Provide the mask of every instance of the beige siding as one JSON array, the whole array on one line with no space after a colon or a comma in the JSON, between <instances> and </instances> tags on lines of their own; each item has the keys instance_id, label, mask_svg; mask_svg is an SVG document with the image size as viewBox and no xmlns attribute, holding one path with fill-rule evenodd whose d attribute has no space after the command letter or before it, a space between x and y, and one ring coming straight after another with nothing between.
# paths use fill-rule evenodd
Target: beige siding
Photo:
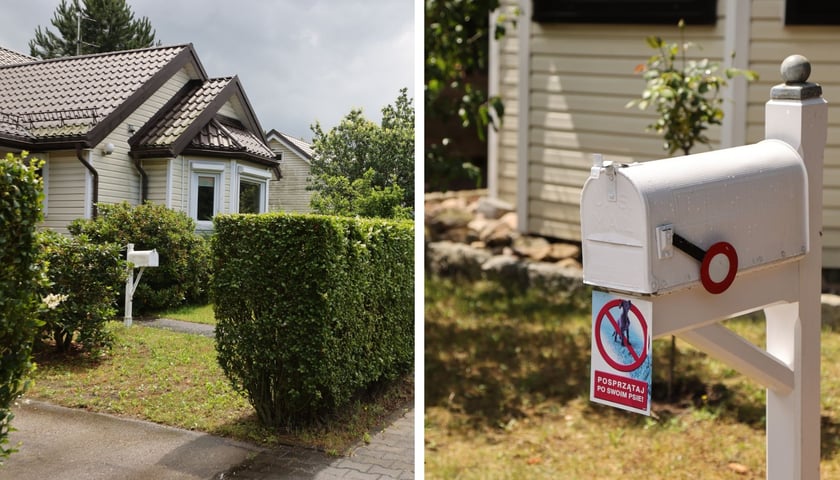
<instances>
[{"instance_id":1,"label":"beige siding","mask_svg":"<svg viewBox=\"0 0 840 480\"><path fill-rule=\"evenodd\" d=\"M624 162L642 161L667 156L657 135L644 131L654 119L653 113L624 108L628 102L640 95L645 83L634 70L637 65L644 62L652 53L644 40L647 35L656 34L669 41L679 40L679 32L675 25L657 27L628 25L623 27L561 24L531 24L530 87L528 150L528 230L543 235L574 240L579 240L579 205L580 189L587 176L592 153L602 153L606 159ZM702 54L720 60L723 41L723 29L720 25L689 27L686 32L687 39L703 46ZM715 142L720 135L714 129L709 135ZM506 161L502 171L510 171ZM507 116L505 122L514 123ZM515 154L514 149L503 150Z\"/></svg>"},{"instance_id":2,"label":"beige siding","mask_svg":"<svg viewBox=\"0 0 840 480\"><path fill-rule=\"evenodd\" d=\"M644 40L647 35L658 35L669 41L679 40L678 28L669 26L544 24L530 23L529 60L527 156L528 166L528 217L525 228L532 233L579 241L579 196L593 153L602 153L605 159L623 162L644 161L668 156L658 135L644 130L655 118L654 113L625 108L626 103L641 93L645 82L632 70L652 54ZM758 72L761 79L747 87L746 141L752 144L764 136L764 108L771 86L780 83L779 64L787 56L796 52L811 59L813 67L811 80L820 83L830 106L828 142L825 155L824 208L825 240L824 265L840 268L840 117L831 113L840 98L840 60L835 51L840 39L840 30L833 26L787 27L783 23L784 0L751 0L750 12L749 68ZM498 89L505 103L505 118L497 139L498 157L496 182L499 198L515 203L521 198L517 194L519 130L521 106L519 78L521 27L510 30L499 46ZM731 52L724 52L726 1L718 1L718 23L714 26L687 26L687 39L702 46L702 50L694 49L694 56L724 61ZM721 128L714 128L709 134L715 148L719 147ZM709 149L701 144L694 152Z\"/></svg>"},{"instance_id":3,"label":"beige siding","mask_svg":"<svg viewBox=\"0 0 840 480\"><path fill-rule=\"evenodd\" d=\"M170 159L168 165L170 188L167 206L173 210L189 213L188 206L188 200L189 192L187 189L189 176L187 163L183 157L179 157L174 159Z\"/></svg>"},{"instance_id":4,"label":"beige siding","mask_svg":"<svg viewBox=\"0 0 840 480\"><path fill-rule=\"evenodd\" d=\"M47 179L48 186L46 212L42 227L58 231L62 233L67 233L67 225L74 220L85 217L85 203L88 172L77 158L74 152L52 152L47 161Z\"/></svg>"},{"instance_id":5,"label":"beige siding","mask_svg":"<svg viewBox=\"0 0 840 480\"><path fill-rule=\"evenodd\" d=\"M291 150L282 143L272 139L268 144L275 153L282 153L281 170L283 176L280 180L274 179L270 182L269 205L269 211L280 211L306 213L311 212L310 204L311 192L306 189L310 172L310 164L300 157L298 153Z\"/></svg>"},{"instance_id":6,"label":"beige siding","mask_svg":"<svg viewBox=\"0 0 840 480\"><path fill-rule=\"evenodd\" d=\"M124 121L113 130L98 146L91 151L92 162L99 173L99 203L115 203L127 201L133 205L140 203L140 186L141 178L129 154L128 140L134 134L131 130L135 131L143 125L158 111L191 79L186 70L182 70L174 75ZM114 153L105 156L101 151L106 143L114 144ZM149 161L144 161L143 165L145 170Z\"/></svg>"},{"instance_id":7,"label":"beige siding","mask_svg":"<svg viewBox=\"0 0 840 480\"><path fill-rule=\"evenodd\" d=\"M824 238L823 266L840 269L840 118L837 111L840 98L840 59L837 55L837 47L840 43L840 31L836 26L786 27L783 22L784 0L753 0L751 17L750 68L759 72L761 80L750 86L748 108L747 142L755 142L764 137L764 105L769 97L770 88L774 85L780 83L779 64L784 57L795 53L805 55L812 62L812 72L810 80L819 83L823 88L823 95L829 105L829 119L827 143L825 153L823 208Z\"/></svg>"},{"instance_id":8,"label":"beige siding","mask_svg":"<svg viewBox=\"0 0 840 480\"><path fill-rule=\"evenodd\" d=\"M238 114L238 110L231 100L229 100L220 108L218 113L225 116L232 118L240 118L240 115Z\"/></svg>"},{"instance_id":9,"label":"beige siding","mask_svg":"<svg viewBox=\"0 0 840 480\"><path fill-rule=\"evenodd\" d=\"M148 178L148 185L147 200L158 204L162 204L170 208L172 208L167 198L168 186L170 181L169 176L169 159L147 159L143 161L143 167L147 174Z\"/></svg>"}]
</instances>

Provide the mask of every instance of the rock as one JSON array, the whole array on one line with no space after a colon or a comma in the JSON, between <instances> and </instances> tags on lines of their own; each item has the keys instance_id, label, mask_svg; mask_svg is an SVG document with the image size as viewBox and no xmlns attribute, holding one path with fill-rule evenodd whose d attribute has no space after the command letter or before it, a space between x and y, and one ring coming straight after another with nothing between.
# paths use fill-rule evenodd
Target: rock
<instances>
[{"instance_id":1,"label":"rock","mask_svg":"<svg viewBox=\"0 0 840 480\"><path fill-rule=\"evenodd\" d=\"M551 250L551 245L545 238L526 235L522 235L514 239L513 239L511 247L516 254L522 257L527 257L537 261L541 261L547 257Z\"/></svg>"},{"instance_id":2,"label":"rock","mask_svg":"<svg viewBox=\"0 0 840 480\"><path fill-rule=\"evenodd\" d=\"M518 218L516 212L510 212L501 216L498 220L508 225L511 229L516 230L518 226Z\"/></svg>"},{"instance_id":3,"label":"rock","mask_svg":"<svg viewBox=\"0 0 840 480\"><path fill-rule=\"evenodd\" d=\"M840 331L840 296L832 294L821 294L822 314L821 313L822 322L822 326L830 329L833 331Z\"/></svg>"},{"instance_id":4,"label":"rock","mask_svg":"<svg viewBox=\"0 0 840 480\"><path fill-rule=\"evenodd\" d=\"M463 208L447 208L439 210L432 216L426 220L426 224L432 237L432 241L447 239L458 241L462 241L466 239L466 234L468 230L467 226L474 216ZM449 235L448 230L461 230L463 231Z\"/></svg>"},{"instance_id":5,"label":"rock","mask_svg":"<svg viewBox=\"0 0 840 480\"><path fill-rule=\"evenodd\" d=\"M486 279L498 282L507 288L526 288L528 281L527 266L514 255L494 255L487 260L481 267Z\"/></svg>"},{"instance_id":6,"label":"rock","mask_svg":"<svg viewBox=\"0 0 840 480\"><path fill-rule=\"evenodd\" d=\"M547 261L558 261L571 258L576 259L581 257L581 250L579 246L568 243L553 243L550 247L550 252L544 260Z\"/></svg>"},{"instance_id":7,"label":"rock","mask_svg":"<svg viewBox=\"0 0 840 480\"><path fill-rule=\"evenodd\" d=\"M511 244L516 233L516 230L507 223L500 220L491 220L479 233L479 240L483 242L490 248L507 246Z\"/></svg>"},{"instance_id":8,"label":"rock","mask_svg":"<svg viewBox=\"0 0 840 480\"><path fill-rule=\"evenodd\" d=\"M430 272L438 275L455 277L473 281L481 279L483 275L482 265L492 256L489 251L478 249L465 244L447 241L428 243L426 255L426 269Z\"/></svg>"},{"instance_id":9,"label":"rock","mask_svg":"<svg viewBox=\"0 0 840 480\"><path fill-rule=\"evenodd\" d=\"M573 258L565 258L555 263L556 266L560 268L574 270L582 270L582 264Z\"/></svg>"},{"instance_id":10,"label":"rock","mask_svg":"<svg viewBox=\"0 0 840 480\"><path fill-rule=\"evenodd\" d=\"M489 219L497 219L506 214L514 211L513 205L500 199L495 199L484 197L477 201L476 211Z\"/></svg>"},{"instance_id":11,"label":"rock","mask_svg":"<svg viewBox=\"0 0 840 480\"><path fill-rule=\"evenodd\" d=\"M490 224L490 220L483 216L479 214L469 222L467 226L469 233L470 242L480 240L480 233Z\"/></svg>"},{"instance_id":12,"label":"rock","mask_svg":"<svg viewBox=\"0 0 840 480\"><path fill-rule=\"evenodd\" d=\"M580 259L580 247L571 243L556 243L542 237L523 235L517 230L518 218L513 206L503 201L486 198L486 192L450 192L443 194L426 194L425 217L426 270L430 274L472 281L483 279L498 282L502 288L523 290L529 288L538 290L553 298L558 294L563 296L578 295L588 298L583 287Z\"/></svg>"},{"instance_id":13,"label":"rock","mask_svg":"<svg viewBox=\"0 0 840 480\"><path fill-rule=\"evenodd\" d=\"M558 267L556 264L544 262L536 262L527 264L528 283L528 287L539 289L548 294L554 294L564 292L573 294L583 288L583 282L582 271L574 268L566 268Z\"/></svg>"},{"instance_id":14,"label":"rock","mask_svg":"<svg viewBox=\"0 0 840 480\"><path fill-rule=\"evenodd\" d=\"M745 475L749 473L751 469L745 465L735 462L731 462L728 464L728 468L735 473L741 475Z\"/></svg>"}]
</instances>

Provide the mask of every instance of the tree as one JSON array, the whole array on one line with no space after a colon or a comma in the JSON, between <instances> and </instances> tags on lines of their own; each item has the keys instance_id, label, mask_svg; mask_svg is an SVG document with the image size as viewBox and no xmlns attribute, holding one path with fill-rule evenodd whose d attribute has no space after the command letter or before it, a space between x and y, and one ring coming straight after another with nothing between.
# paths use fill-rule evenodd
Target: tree
<instances>
[{"instance_id":1,"label":"tree","mask_svg":"<svg viewBox=\"0 0 840 480\"><path fill-rule=\"evenodd\" d=\"M498 39L505 35L508 25L514 24L516 11L511 15L500 13L494 26L490 22L490 13L500 8L500 0L425 0L425 91L426 149L425 168L427 185L432 188L440 188L459 178L479 179L480 171L473 158L476 143L485 151L486 131L489 126L496 128L504 115L504 106L501 97L488 95L486 81L489 57L489 43L491 36Z\"/></svg>"},{"instance_id":2,"label":"tree","mask_svg":"<svg viewBox=\"0 0 840 480\"><path fill-rule=\"evenodd\" d=\"M414 129L415 115L412 100L407 97L407 89L403 88L394 104L383 108L381 126L366 119L360 109L354 109L332 130L325 132L317 122L312 128L314 135L309 189L315 191L311 205L316 212L327 214L371 216L379 216L388 211L401 216L414 208ZM376 195L376 200L364 198Z\"/></svg>"},{"instance_id":3,"label":"tree","mask_svg":"<svg viewBox=\"0 0 840 480\"><path fill-rule=\"evenodd\" d=\"M155 45L155 33L148 18L144 17L137 19L125 0L62 0L50 21L59 33L37 26L34 37L29 43L31 56L42 59L134 49L149 47Z\"/></svg>"},{"instance_id":4,"label":"tree","mask_svg":"<svg viewBox=\"0 0 840 480\"><path fill-rule=\"evenodd\" d=\"M642 72L647 85L641 97L628 103L627 107L637 106L643 111L653 104L658 115L657 121L647 126L664 137L664 147L671 155L680 150L687 156L695 144L710 144L705 132L710 125L720 125L723 119L722 100L719 96L721 89L727 85L726 81L742 74L748 81L755 81L759 76L753 71L730 68L725 69L724 76L717 75L720 65L707 59L687 61L686 52L694 44L684 41L685 23L681 20L678 24L681 36L680 43L668 43L658 36L646 37L647 45L657 52L646 63L637 67L636 72Z\"/></svg>"}]
</instances>

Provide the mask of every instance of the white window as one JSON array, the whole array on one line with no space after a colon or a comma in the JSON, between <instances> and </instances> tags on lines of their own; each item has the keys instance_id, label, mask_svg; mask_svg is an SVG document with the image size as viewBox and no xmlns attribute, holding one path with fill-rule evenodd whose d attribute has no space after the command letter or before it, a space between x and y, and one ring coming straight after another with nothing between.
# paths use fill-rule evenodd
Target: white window
<instances>
[{"instance_id":1,"label":"white window","mask_svg":"<svg viewBox=\"0 0 840 480\"><path fill-rule=\"evenodd\" d=\"M224 190L224 163L191 162L191 184L189 201L190 211L190 216L196 221L198 228L203 230L212 228L212 218L221 211L223 190Z\"/></svg>"},{"instance_id":2,"label":"white window","mask_svg":"<svg viewBox=\"0 0 840 480\"><path fill-rule=\"evenodd\" d=\"M240 165L236 169L237 175L236 184L236 190L234 210L239 213L265 213L267 210L268 198L267 200L268 183L271 178L271 171Z\"/></svg>"}]
</instances>

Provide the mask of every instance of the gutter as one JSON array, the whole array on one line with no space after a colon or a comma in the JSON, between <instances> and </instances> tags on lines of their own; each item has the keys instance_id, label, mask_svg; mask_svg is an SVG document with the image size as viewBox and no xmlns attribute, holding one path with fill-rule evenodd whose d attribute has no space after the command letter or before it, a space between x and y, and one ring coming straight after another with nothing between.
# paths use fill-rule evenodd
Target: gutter
<instances>
[{"instance_id":1,"label":"gutter","mask_svg":"<svg viewBox=\"0 0 840 480\"><path fill-rule=\"evenodd\" d=\"M84 157L82 153L82 143L77 143L75 147L76 153L78 159L92 175L93 182L92 187L92 218L97 219L98 210L97 206L98 202L99 175L96 169Z\"/></svg>"},{"instance_id":2,"label":"gutter","mask_svg":"<svg viewBox=\"0 0 840 480\"><path fill-rule=\"evenodd\" d=\"M142 168L142 162L140 158L136 157L134 159L134 165L141 177L141 192L140 203L141 205L145 203L147 199L148 193L148 175L146 171Z\"/></svg>"}]
</instances>

